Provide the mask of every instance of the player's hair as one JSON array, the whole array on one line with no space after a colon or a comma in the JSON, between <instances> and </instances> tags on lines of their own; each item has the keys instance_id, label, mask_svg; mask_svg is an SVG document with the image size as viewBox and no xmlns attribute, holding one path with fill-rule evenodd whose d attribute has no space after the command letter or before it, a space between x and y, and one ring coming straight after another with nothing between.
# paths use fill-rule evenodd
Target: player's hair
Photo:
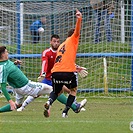
<instances>
[{"instance_id":1,"label":"player's hair","mask_svg":"<svg viewBox=\"0 0 133 133\"><path fill-rule=\"evenodd\" d=\"M68 37L72 36L73 32L74 34L75 29L70 29L68 32Z\"/></svg>"},{"instance_id":2,"label":"player's hair","mask_svg":"<svg viewBox=\"0 0 133 133\"><path fill-rule=\"evenodd\" d=\"M0 46L0 59L2 55L5 51L6 47L7 46Z\"/></svg>"},{"instance_id":3,"label":"player's hair","mask_svg":"<svg viewBox=\"0 0 133 133\"><path fill-rule=\"evenodd\" d=\"M51 37L51 41L53 38L60 39L59 35L55 34L54 33Z\"/></svg>"}]
</instances>

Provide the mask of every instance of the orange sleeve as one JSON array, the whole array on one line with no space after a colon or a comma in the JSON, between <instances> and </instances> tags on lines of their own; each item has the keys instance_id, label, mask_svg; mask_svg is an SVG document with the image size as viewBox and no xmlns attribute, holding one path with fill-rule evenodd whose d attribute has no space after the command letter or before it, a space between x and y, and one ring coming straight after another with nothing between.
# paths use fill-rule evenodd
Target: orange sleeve
<instances>
[{"instance_id":1,"label":"orange sleeve","mask_svg":"<svg viewBox=\"0 0 133 133\"><path fill-rule=\"evenodd\" d=\"M77 18L77 20L75 28L74 34L77 38L80 34L81 24L82 18Z\"/></svg>"}]
</instances>

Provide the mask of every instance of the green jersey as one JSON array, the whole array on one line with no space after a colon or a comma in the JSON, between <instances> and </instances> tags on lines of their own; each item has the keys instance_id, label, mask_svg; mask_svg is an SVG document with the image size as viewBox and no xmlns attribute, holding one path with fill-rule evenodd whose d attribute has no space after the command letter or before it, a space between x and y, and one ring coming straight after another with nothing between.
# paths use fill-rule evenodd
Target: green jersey
<instances>
[{"instance_id":1,"label":"green jersey","mask_svg":"<svg viewBox=\"0 0 133 133\"><path fill-rule=\"evenodd\" d=\"M23 73L14 63L15 62L9 61L11 60L8 60L0 62L0 84L5 83L7 83L8 82L10 86L12 86L14 88L20 88L24 86L28 83L28 79Z\"/></svg>"}]
</instances>

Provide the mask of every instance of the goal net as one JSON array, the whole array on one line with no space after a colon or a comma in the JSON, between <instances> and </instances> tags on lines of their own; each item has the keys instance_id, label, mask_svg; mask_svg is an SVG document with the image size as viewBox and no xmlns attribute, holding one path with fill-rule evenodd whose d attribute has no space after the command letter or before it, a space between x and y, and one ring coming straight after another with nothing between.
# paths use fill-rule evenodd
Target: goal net
<instances>
[{"instance_id":1,"label":"goal net","mask_svg":"<svg viewBox=\"0 0 133 133\"><path fill-rule=\"evenodd\" d=\"M22 59L23 63L20 68L26 75L30 80L36 81L41 69L41 59L40 59L42 51L48 47L50 47L50 38L52 34L59 34L62 43L67 37L67 33L69 29L74 28L75 24L75 9L78 8L82 12L83 16L81 33L80 42L78 50L76 62L78 65L86 67L89 74L86 78L79 78L78 92L83 94L85 96L102 96L100 95L119 96L126 97L130 95L133 88L132 58L133 44L132 36L133 30L132 26L133 20L132 14L133 6L133 2L130 0L111 0L104 2L100 0L97 2L102 4L97 4L87 0L51 0L11 0L3 1L5 0L0 0L0 45L4 45L7 47L10 54L10 60L18 59ZM42 17L46 17L46 21L41 27L45 30L39 34L39 37L38 42L34 43L33 42L34 37L38 35L31 34L30 27L33 22L42 18Z\"/></svg>"}]
</instances>

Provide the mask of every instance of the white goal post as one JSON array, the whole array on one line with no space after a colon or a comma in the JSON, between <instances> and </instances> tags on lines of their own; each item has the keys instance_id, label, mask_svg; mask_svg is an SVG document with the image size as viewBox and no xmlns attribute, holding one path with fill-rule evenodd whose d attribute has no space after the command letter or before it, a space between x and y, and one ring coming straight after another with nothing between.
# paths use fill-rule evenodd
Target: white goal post
<instances>
[{"instance_id":1,"label":"white goal post","mask_svg":"<svg viewBox=\"0 0 133 133\"><path fill-rule=\"evenodd\" d=\"M107 74L107 63L106 58L103 58L104 71L104 90L105 94L108 94L108 87Z\"/></svg>"}]
</instances>

